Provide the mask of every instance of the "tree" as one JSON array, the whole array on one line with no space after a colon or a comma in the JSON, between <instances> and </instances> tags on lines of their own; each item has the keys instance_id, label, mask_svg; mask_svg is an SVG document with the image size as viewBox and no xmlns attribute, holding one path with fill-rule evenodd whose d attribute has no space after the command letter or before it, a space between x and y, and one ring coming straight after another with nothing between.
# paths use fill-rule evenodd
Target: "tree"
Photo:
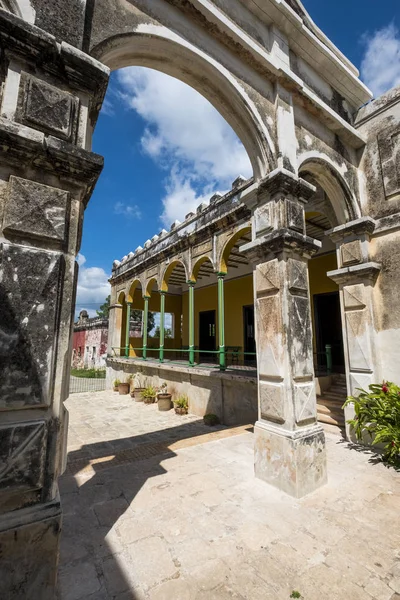
<instances>
[{"instance_id":1,"label":"tree","mask_svg":"<svg viewBox=\"0 0 400 600\"><path fill-rule=\"evenodd\" d=\"M104 303L100 306L98 310L96 310L97 315L101 318L108 319L109 315L110 303L110 295L108 295Z\"/></svg>"},{"instance_id":2,"label":"tree","mask_svg":"<svg viewBox=\"0 0 400 600\"><path fill-rule=\"evenodd\" d=\"M135 321L141 323L142 321L143 315L143 311L139 309L135 309L131 311L131 321ZM154 328L155 324L155 317L154 313L150 312L148 312L148 323L147 321L148 332L149 332Z\"/></svg>"}]
</instances>

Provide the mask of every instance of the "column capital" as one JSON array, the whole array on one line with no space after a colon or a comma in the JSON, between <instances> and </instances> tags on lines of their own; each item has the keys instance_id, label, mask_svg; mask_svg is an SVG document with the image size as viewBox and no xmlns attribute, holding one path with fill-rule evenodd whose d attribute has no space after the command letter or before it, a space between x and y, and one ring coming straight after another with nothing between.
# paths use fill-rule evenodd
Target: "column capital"
<instances>
[{"instance_id":1,"label":"column capital","mask_svg":"<svg viewBox=\"0 0 400 600\"><path fill-rule=\"evenodd\" d=\"M218 278L224 278L227 274L228 273L222 272L218 272L217 275Z\"/></svg>"},{"instance_id":2,"label":"column capital","mask_svg":"<svg viewBox=\"0 0 400 600\"><path fill-rule=\"evenodd\" d=\"M309 258L319 251L322 245L321 242L298 232L288 229L282 229L258 238L240 247L240 252L246 255L249 260L255 264L269 260L278 255L286 254Z\"/></svg>"},{"instance_id":3,"label":"column capital","mask_svg":"<svg viewBox=\"0 0 400 600\"><path fill-rule=\"evenodd\" d=\"M196 282L191 280L187 280L187 282L186 282L189 287L194 287L196 284Z\"/></svg>"},{"instance_id":4,"label":"column capital","mask_svg":"<svg viewBox=\"0 0 400 600\"><path fill-rule=\"evenodd\" d=\"M371 236L377 226L377 222L372 218L367 216L346 223L333 228L324 233L335 243L340 242L348 238L357 238L365 236Z\"/></svg>"},{"instance_id":5,"label":"column capital","mask_svg":"<svg viewBox=\"0 0 400 600\"><path fill-rule=\"evenodd\" d=\"M381 264L374 262L368 262L327 272L327 276L339 285L347 284L355 282L364 281L374 282L381 270Z\"/></svg>"}]
</instances>

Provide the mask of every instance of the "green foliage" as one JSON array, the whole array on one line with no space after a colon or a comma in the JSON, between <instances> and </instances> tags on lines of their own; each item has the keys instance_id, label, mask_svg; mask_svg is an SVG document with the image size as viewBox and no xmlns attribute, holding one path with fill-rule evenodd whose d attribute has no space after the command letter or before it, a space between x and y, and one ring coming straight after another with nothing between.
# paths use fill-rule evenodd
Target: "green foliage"
<instances>
[{"instance_id":1,"label":"green foliage","mask_svg":"<svg viewBox=\"0 0 400 600\"><path fill-rule=\"evenodd\" d=\"M131 320L141 323L143 316L143 311L139 309L135 309L131 311ZM149 311L148 314L147 329L150 333L155 326L155 315L154 313Z\"/></svg>"},{"instance_id":2,"label":"green foliage","mask_svg":"<svg viewBox=\"0 0 400 600\"><path fill-rule=\"evenodd\" d=\"M169 328L165 328L164 331L164 338L167 339L172 339L172 330ZM154 331L155 332L151 334L151 337L160 339L160 326L157 325Z\"/></svg>"},{"instance_id":3,"label":"green foliage","mask_svg":"<svg viewBox=\"0 0 400 600\"><path fill-rule=\"evenodd\" d=\"M203 420L205 424L205 425L212 426L218 425L220 424L220 420L218 416L214 414L210 413L205 415L204 414Z\"/></svg>"},{"instance_id":4,"label":"green foliage","mask_svg":"<svg viewBox=\"0 0 400 600\"><path fill-rule=\"evenodd\" d=\"M185 395L181 395L183 396L179 396L175 401L174 399L174 406L178 408L182 408L188 410L188 404L189 406L188 397Z\"/></svg>"},{"instance_id":5,"label":"green foliage","mask_svg":"<svg viewBox=\"0 0 400 600\"><path fill-rule=\"evenodd\" d=\"M400 387L390 382L383 382L383 384L373 384L369 386L369 391L358 388L360 394L356 397L349 397L344 406L354 402L355 418L348 421L355 433L358 440L362 440L364 432L370 435L373 444L384 444L384 460L391 464L396 465L400 465Z\"/></svg>"},{"instance_id":6,"label":"green foliage","mask_svg":"<svg viewBox=\"0 0 400 600\"><path fill-rule=\"evenodd\" d=\"M290 596L290 598L297 599L301 599L302 597L301 593L295 590L293 590Z\"/></svg>"},{"instance_id":7,"label":"green foliage","mask_svg":"<svg viewBox=\"0 0 400 600\"><path fill-rule=\"evenodd\" d=\"M102 379L106 377L106 373L105 369L88 368L82 369L76 369L72 368L71 371L71 375L75 377L88 378L97 378Z\"/></svg>"},{"instance_id":8,"label":"green foliage","mask_svg":"<svg viewBox=\"0 0 400 600\"><path fill-rule=\"evenodd\" d=\"M118 387L121 382L119 379L115 379L113 383L114 387Z\"/></svg>"},{"instance_id":9,"label":"green foliage","mask_svg":"<svg viewBox=\"0 0 400 600\"><path fill-rule=\"evenodd\" d=\"M99 318L107 318L109 317L110 301L110 295L108 295L104 302L99 308L96 312Z\"/></svg>"},{"instance_id":10,"label":"green foliage","mask_svg":"<svg viewBox=\"0 0 400 600\"><path fill-rule=\"evenodd\" d=\"M155 387L151 386L149 386L142 391L141 394L143 398L155 398L157 394L157 391Z\"/></svg>"}]
</instances>

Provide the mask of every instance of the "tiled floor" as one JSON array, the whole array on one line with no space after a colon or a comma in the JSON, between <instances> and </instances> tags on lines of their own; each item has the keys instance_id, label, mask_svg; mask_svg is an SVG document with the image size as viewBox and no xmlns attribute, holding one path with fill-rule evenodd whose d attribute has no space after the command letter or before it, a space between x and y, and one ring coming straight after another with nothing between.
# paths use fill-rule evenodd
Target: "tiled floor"
<instances>
[{"instance_id":1,"label":"tiled floor","mask_svg":"<svg viewBox=\"0 0 400 600\"><path fill-rule=\"evenodd\" d=\"M215 599L288 600L293 591L299 591L305 600L400 600L400 474L373 461L370 453L351 449L336 436L328 434L329 484L325 487L298 502L253 477L252 428L208 429L197 417L158 412L157 406L146 406L108 391L90 394L73 394L66 404L70 412L69 467L60 484L64 514L59 577L59 595L62 600L140 600L211 600Z\"/></svg>"}]
</instances>

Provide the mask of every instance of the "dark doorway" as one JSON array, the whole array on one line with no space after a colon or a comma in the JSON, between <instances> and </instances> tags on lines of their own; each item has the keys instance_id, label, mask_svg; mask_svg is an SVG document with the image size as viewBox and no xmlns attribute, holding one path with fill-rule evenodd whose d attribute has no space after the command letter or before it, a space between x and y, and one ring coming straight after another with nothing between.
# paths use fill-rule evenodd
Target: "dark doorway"
<instances>
[{"instance_id":1,"label":"dark doorway","mask_svg":"<svg viewBox=\"0 0 400 600\"><path fill-rule=\"evenodd\" d=\"M248 306L243 306L244 332L244 360L245 364L255 364L256 360L256 356L245 354L248 353L255 353L256 351L255 333L254 314L254 305Z\"/></svg>"},{"instance_id":2,"label":"dark doorway","mask_svg":"<svg viewBox=\"0 0 400 600\"><path fill-rule=\"evenodd\" d=\"M326 345L330 344L332 348L332 361L334 373L345 373L342 328L340 305L339 292L334 292L314 295L314 309L317 349L317 363L318 369L322 371L326 369Z\"/></svg>"},{"instance_id":3,"label":"dark doorway","mask_svg":"<svg viewBox=\"0 0 400 600\"><path fill-rule=\"evenodd\" d=\"M216 313L215 309L210 311L203 311L199 313L199 347L200 351L216 351ZM202 352L200 352L200 360L203 362L215 362L215 355Z\"/></svg>"}]
</instances>

